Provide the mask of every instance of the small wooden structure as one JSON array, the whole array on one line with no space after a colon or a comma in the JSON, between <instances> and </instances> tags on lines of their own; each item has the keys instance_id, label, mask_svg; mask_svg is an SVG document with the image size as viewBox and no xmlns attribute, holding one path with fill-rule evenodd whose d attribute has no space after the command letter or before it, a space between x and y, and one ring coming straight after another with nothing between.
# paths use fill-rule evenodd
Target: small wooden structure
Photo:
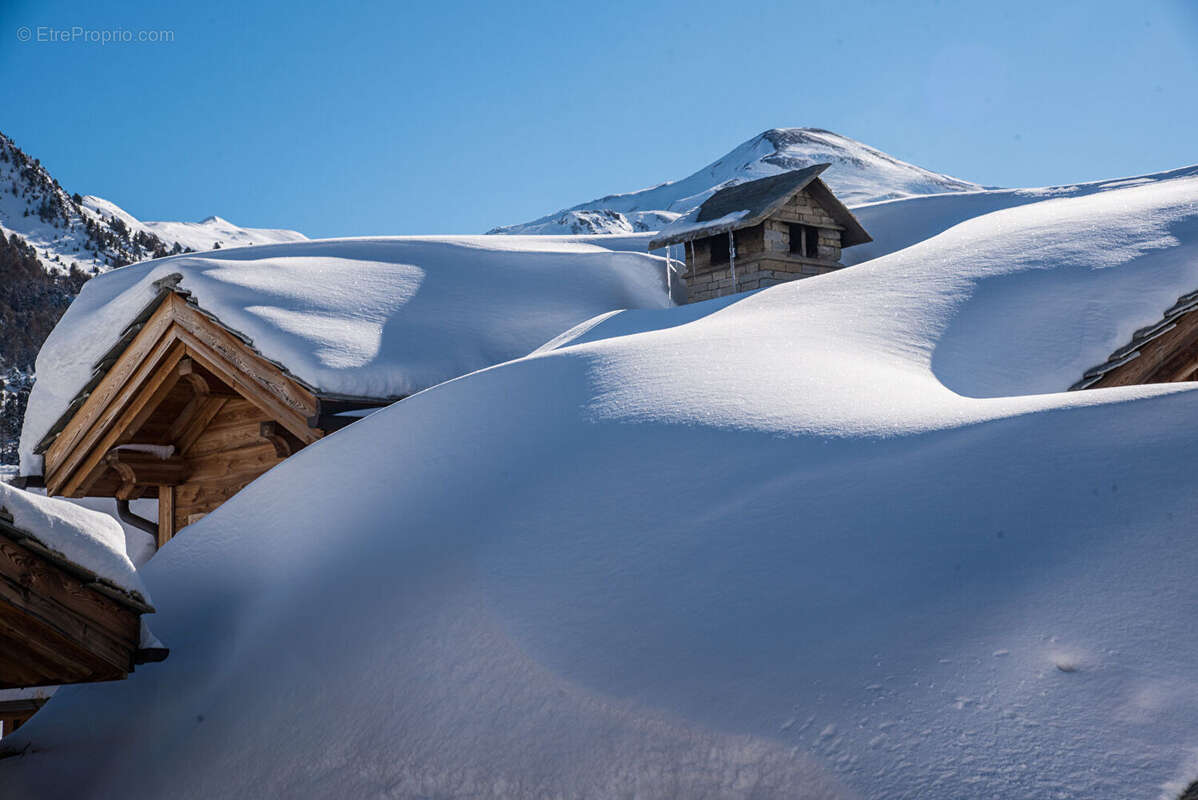
<instances>
[{"instance_id":1,"label":"small wooden structure","mask_svg":"<svg viewBox=\"0 0 1198 800\"><path fill-rule=\"evenodd\" d=\"M137 664L165 659L165 649L141 649L141 615L154 611L143 599L106 582L85 568L64 559L15 526L12 517L0 510L0 689L33 687L124 679ZM38 710L39 701L7 701L0 706L0 721L8 732Z\"/></svg>"},{"instance_id":2,"label":"small wooden structure","mask_svg":"<svg viewBox=\"0 0 1198 800\"><path fill-rule=\"evenodd\" d=\"M661 231L648 245L650 251L680 243L684 245L689 303L830 272L841 267L841 249L872 240L846 206L841 203L819 177L829 164L816 165L720 189L703 203L693 221L686 217Z\"/></svg>"},{"instance_id":3,"label":"small wooden structure","mask_svg":"<svg viewBox=\"0 0 1198 800\"><path fill-rule=\"evenodd\" d=\"M339 413L386 405L399 398L371 398L322 395L276 363L260 355L249 341L194 304L189 293L177 287L179 275L158 282L159 295L125 331L116 345L96 364L92 379L37 448L44 460L42 482L48 494L72 497L110 497L122 501L143 498L158 498L158 525L140 519L141 526L154 530L160 547L180 529L214 510L251 481L298 450L354 420ZM123 519L139 524L124 505Z\"/></svg>"},{"instance_id":4,"label":"small wooden structure","mask_svg":"<svg viewBox=\"0 0 1198 800\"><path fill-rule=\"evenodd\" d=\"M1089 370L1069 389L1073 390L1142 384L1188 381L1198 379L1198 312L1198 291L1183 296L1164 313L1160 321L1135 332L1130 342L1112 353L1106 362Z\"/></svg>"}]
</instances>

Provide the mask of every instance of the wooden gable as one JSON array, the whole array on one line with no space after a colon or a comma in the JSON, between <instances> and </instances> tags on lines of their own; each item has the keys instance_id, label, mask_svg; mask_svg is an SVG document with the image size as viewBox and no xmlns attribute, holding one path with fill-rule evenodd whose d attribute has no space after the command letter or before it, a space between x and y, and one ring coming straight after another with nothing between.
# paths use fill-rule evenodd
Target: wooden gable
<instances>
[{"instance_id":1,"label":"wooden gable","mask_svg":"<svg viewBox=\"0 0 1198 800\"><path fill-rule=\"evenodd\" d=\"M165 291L157 305L107 367L107 371L75 409L44 451L44 484L48 494L73 497L102 496L126 500L145 497L159 497L159 545L165 542L175 531L214 508L283 458L325 435L319 426L320 402L314 393L176 292Z\"/></svg>"}]
</instances>

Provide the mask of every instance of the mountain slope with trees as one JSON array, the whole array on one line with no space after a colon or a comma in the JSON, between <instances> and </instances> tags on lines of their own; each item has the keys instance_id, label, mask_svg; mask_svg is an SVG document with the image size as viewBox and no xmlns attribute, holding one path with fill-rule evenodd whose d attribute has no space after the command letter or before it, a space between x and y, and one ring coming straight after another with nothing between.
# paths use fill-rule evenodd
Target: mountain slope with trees
<instances>
[{"instance_id":1,"label":"mountain slope with trees","mask_svg":"<svg viewBox=\"0 0 1198 800\"><path fill-rule=\"evenodd\" d=\"M33 365L39 347L84 282L92 276L133 263L196 250L214 249L230 243L236 245L301 240L307 238L297 232L241 228L215 216L199 223L142 222L105 199L67 192L41 163L0 132L0 358L0 464L14 463L23 412L33 377Z\"/></svg>"}]
</instances>

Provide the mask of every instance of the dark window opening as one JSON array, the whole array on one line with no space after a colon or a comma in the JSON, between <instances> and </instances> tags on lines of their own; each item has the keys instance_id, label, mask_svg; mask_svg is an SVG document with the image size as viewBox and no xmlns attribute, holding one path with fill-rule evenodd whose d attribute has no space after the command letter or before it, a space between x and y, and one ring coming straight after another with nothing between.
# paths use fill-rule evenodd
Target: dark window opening
<instances>
[{"instance_id":1,"label":"dark window opening","mask_svg":"<svg viewBox=\"0 0 1198 800\"><path fill-rule=\"evenodd\" d=\"M708 241L710 250L710 262L713 264L723 264L729 262L729 234L725 233L711 237Z\"/></svg>"},{"instance_id":2,"label":"dark window opening","mask_svg":"<svg viewBox=\"0 0 1198 800\"><path fill-rule=\"evenodd\" d=\"M798 224L789 224L790 252L807 258L818 259L819 251L818 247L819 237L819 229L813 226Z\"/></svg>"}]
</instances>

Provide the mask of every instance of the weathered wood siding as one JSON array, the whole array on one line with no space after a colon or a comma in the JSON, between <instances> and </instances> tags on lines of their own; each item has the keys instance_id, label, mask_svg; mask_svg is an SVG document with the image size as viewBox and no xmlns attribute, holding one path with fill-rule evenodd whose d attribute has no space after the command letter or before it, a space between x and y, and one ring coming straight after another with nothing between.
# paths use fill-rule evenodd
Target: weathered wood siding
<instances>
[{"instance_id":1,"label":"weathered wood siding","mask_svg":"<svg viewBox=\"0 0 1198 800\"><path fill-rule=\"evenodd\" d=\"M83 580L26 547L0 535L0 689L122 679L134 669L134 656L139 642L140 624L138 613L85 584Z\"/></svg>"},{"instance_id":2,"label":"weathered wood siding","mask_svg":"<svg viewBox=\"0 0 1198 800\"><path fill-rule=\"evenodd\" d=\"M273 443L262 436L262 424L272 421L270 417L249 401L239 397L228 399L183 455L191 468L186 482L174 488L174 529L176 533L196 516L211 512L261 474L283 460Z\"/></svg>"}]
</instances>

